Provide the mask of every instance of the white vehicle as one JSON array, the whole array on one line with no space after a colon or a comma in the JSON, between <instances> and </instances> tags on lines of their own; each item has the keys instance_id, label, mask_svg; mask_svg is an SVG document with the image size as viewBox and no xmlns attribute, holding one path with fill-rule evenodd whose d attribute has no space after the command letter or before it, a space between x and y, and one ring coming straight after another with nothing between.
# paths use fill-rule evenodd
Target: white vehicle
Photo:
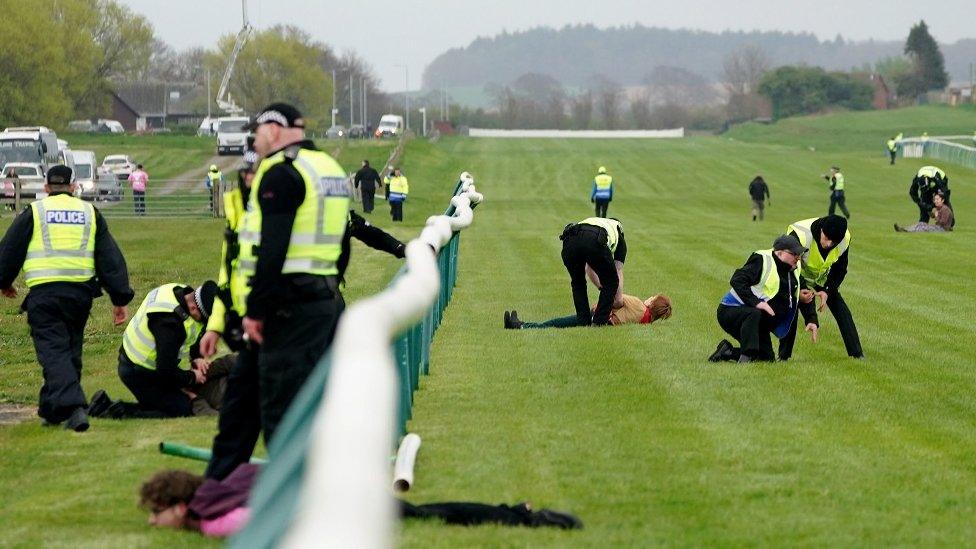
<instances>
[{"instance_id":1,"label":"white vehicle","mask_svg":"<svg viewBox=\"0 0 976 549\"><path fill-rule=\"evenodd\" d=\"M33 127L12 127L0 132L0 164L4 165L12 162L40 164L43 174L51 166L61 162L57 135L47 127L37 126Z\"/></svg>"},{"instance_id":2,"label":"white vehicle","mask_svg":"<svg viewBox=\"0 0 976 549\"><path fill-rule=\"evenodd\" d=\"M12 178L7 178L10 173L16 174L16 180L20 185L22 199L29 199L42 198L47 195L44 191L45 177L46 173L41 164L26 162L10 162L5 164L2 170L3 177L5 182L13 183Z\"/></svg>"},{"instance_id":3,"label":"white vehicle","mask_svg":"<svg viewBox=\"0 0 976 549\"><path fill-rule=\"evenodd\" d=\"M241 128L251 121L248 117L233 116L235 117L222 117L217 119L217 155L232 154L243 155L245 148L247 139L249 132Z\"/></svg>"},{"instance_id":4,"label":"white vehicle","mask_svg":"<svg viewBox=\"0 0 976 549\"><path fill-rule=\"evenodd\" d=\"M96 178L96 173L97 163L94 151L73 150L71 154L74 164L74 177L80 193L89 193L94 190Z\"/></svg>"},{"instance_id":5,"label":"white vehicle","mask_svg":"<svg viewBox=\"0 0 976 549\"><path fill-rule=\"evenodd\" d=\"M127 179L130 174L136 169L136 166L127 155L108 155L103 160L101 167L110 172L118 179Z\"/></svg>"},{"instance_id":6,"label":"white vehicle","mask_svg":"<svg viewBox=\"0 0 976 549\"><path fill-rule=\"evenodd\" d=\"M120 121L109 119L98 119L94 131L101 133L122 134L126 132Z\"/></svg>"},{"instance_id":7,"label":"white vehicle","mask_svg":"<svg viewBox=\"0 0 976 549\"><path fill-rule=\"evenodd\" d=\"M375 137L398 136L404 131L404 120L402 116L393 114L386 114L381 117L380 122L375 133Z\"/></svg>"}]
</instances>

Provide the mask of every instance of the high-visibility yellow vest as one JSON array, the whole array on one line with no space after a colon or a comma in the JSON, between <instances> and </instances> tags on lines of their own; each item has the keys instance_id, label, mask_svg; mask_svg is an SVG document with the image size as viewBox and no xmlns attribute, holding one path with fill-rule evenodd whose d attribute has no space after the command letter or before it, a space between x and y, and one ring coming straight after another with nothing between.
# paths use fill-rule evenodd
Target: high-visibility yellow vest
<instances>
[{"instance_id":1,"label":"high-visibility yellow vest","mask_svg":"<svg viewBox=\"0 0 976 549\"><path fill-rule=\"evenodd\" d=\"M218 186L222 181L222 172L219 170L215 171L208 171L208 176L210 180L212 186Z\"/></svg>"},{"instance_id":2,"label":"high-visibility yellow vest","mask_svg":"<svg viewBox=\"0 0 976 549\"><path fill-rule=\"evenodd\" d=\"M324 276L338 274L337 261L341 254L341 241L345 231L350 199L345 172L337 162L324 152L300 148L291 163L301 176L305 185L305 197L297 211L281 274L305 273ZM261 243L261 232L262 215L258 198L263 177L269 169L287 160L285 151L281 151L262 161L255 176L239 236L240 254L236 268L238 276L231 280L231 290L234 308L241 316L246 316L246 298L250 291L249 279L255 275L257 252Z\"/></svg>"},{"instance_id":3,"label":"high-visibility yellow vest","mask_svg":"<svg viewBox=\"0 0 976 549\"><path fill-rule=\"evenodd\" d=\"M939 168L935 166L924 166L917 171L917 177L926 177L930 179L940 178L945 179L945 172Z\"/></svg>"},{"instance_id":4,"label":"high-visibility yellow vest","mask_svg":"<svg viewBox=\"0 0 976 549\"><path fill-rule=\"evenodd\" d=\"M405 195L409 195L409 185L408 181L406 177L401 175L402 176L395 176L390 178L388 183L389 185L389 191L395 193L399 193Z\"/></svg>"},{"instance_id":5,"label":"high-visibility yellow vest","mask_svg":"<svg viewBox=\"0 0 976 549\"><path fill-rule=\"evenodd\" d=\"M891 139L887 141L887 146L889 150L889 151L894 152L897 150L897 141L893 139Z\"/></svg>"},{"instance_id":6,"label":"high-visibility yellow vest","mask_svg":"<svg viewBox=\"0 0 976 549\"><path fill-rule=\"evenodd\" d=\"M762 301L768 301L774 297L779 293L780 283L780 279L774 258L774 253L772 249L767 249L754 252L763 258L763 269L759 280L756 285L751 286L751 290L754 295ZM790 273L794 278L795 283L793 287L794 294L791 303L795 303L799 293L799 270L794 270ZM738 303L744 304L744 302L734 289L731 289L729 293Z\"/></svg>"},{"instance_id":7,"label":"high-visibility yellow vest","mask_svg":"<svg viewBox=\"0 0 976 549\"><path fill-rule=\"evenodd\" d=\"M585 224L599 227L606 230L608 237L607 245L612 253L615 253L619 239L619 232L620 223L617 221L612 219L595 217L591 217L579 222L578 224Z\"/></svg>"},{"instance_id":8,"label":"high-visibility yellow vest","mask_svg":"<svg viewBox=\"0 0 976 549\"><path fill-rule=\"evenodd\" d=\"M183 360L188 356L190 347L197 341L203 328L203 323L186 314L181 308L181 304L174 291L180 285L171 283L160 286L150 291L127 326L123 336L123 349L127 357L135 364L151 370L156 370L157 351L155 339L149 328L148 314L153 313L174 313L182 318L186 336L179 352L179 360Z\"/></svg>"},{"instance_id":9,"label":"high-visibility yellow vest","mask_svg":"<svg viewBox=\"0 0 976 549\"><path fill-rule=\"evenodd\" d=\"M223 193L223 201L227 224L226 230L236 234L240 230L245 212L242 195L240 189L236 188ZM226 238L222 245L220 268L217 282L221 289L228 289L232 287L231 280L237 276L235 267L239 258L239 253L235 252L235 257L230 258L230 271L227 267L228 263L227 254L230 252ZM206 330L223 333L225 326L226 305L220 297L214 300L213 309L207 323Z\"/></svg>"},{"instance_id":10,"label":"high-visibility yellow vest","mask_svg":"<svg viewBox=\"0 0 976 549\"><path fill-rule=\"evenodd\" d=\"M604 174L599 174L595 177L594 182L596 189L594 196L595 198L606 199L610 198L613 179L610 175L603 173Z\"/></svg>"},{"instance_id":11,"label":"high-visibility yellow vest","mask_svg":"<svg viewBox=\"0 0 976 549\"><path fill-rule=\"evenodd\" d=\"M818 286L824 286L831 267L849 247L851 240L851 232L847 230L844 238L829 251L826 257L822 257L819 251L817 240L812 232L811 225L818 218L812 218L798 221L788 226L787 232L795 232L802 246L809 250L801 260L801 276L806 280Z\"/></svg>"},{"instance_id":12,"label":"high-visibility yellow vest","mask_svg":"<svg viewBox=\"0 0 976 549\"><path fill-rule=\"evenodd\" d=\"M26 285L30 287L52 282L84 282L95 276L95 244L96 224L94 206L67 194L58 194L31 203L33 222L33 231L23 267Z\"/></svg>"},{"instance_id":13,"label":"high-visibility yellow vest","mask_svg":"<svg viewBox=\"0 0 976 549\"><path fill-rule=\"evenodd\" d=\"M843 191L845 186L845 182L843 174L838 172L833 176L835 181L834 190L837 191Z\"/></svg>"}]
</instances>

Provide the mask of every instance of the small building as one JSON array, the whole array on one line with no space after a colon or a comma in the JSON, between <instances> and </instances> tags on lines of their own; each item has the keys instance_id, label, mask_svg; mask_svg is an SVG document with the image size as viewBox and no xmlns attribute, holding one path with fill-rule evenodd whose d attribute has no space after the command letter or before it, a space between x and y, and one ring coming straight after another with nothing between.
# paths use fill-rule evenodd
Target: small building
<instances>
[{"instance_id":1,"label":"small building","mask_svg":"<svg viewBox=\"0 0 976 549\"><path fill-rule=\"evenodd\" d=\"M198 85L190 83L151 82L149 83L137 83L119 84L112 92L112 118L121 122L126 131L148 131L174 125L197 126L206 116L207 97L205 89Z\"/></svg>"},{"instance_id":2,"label":"small building","mask_svg":"<svg viewBox=\"0 0 976 549\"><path fill-rule=\"evenodd\" d=\"M876 73L856 73L852 75L859 80L870 85L874 91L872 99L872 108L876 110L886 110L892 108L895 102L894 94L880 74Z\"/></svg>"}]
</instances>

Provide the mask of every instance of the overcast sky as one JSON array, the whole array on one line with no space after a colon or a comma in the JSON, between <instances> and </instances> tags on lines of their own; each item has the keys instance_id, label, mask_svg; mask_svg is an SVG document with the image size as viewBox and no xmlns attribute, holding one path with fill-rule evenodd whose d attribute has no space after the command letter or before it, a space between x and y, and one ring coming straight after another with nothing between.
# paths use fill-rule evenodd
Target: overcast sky
<instances>
[{"instance_id":1,"label":"overcast sky","mask_svg":"<svg viewBox=\"0 0 976 549\"><path fill-rule=\"evenodd\" d=\"M790 0L681 0L674 2L647 0L360 0L349 1L281 0L247 0L251 23L260 29L281 23L294 24L341 52L353 50L371 64L386 91L404 90L404 64L408 67L410 88L418 86L424 67L441 52L453 47L464 47L477 37L541 26L561 27L567 24L592 23L600 27L637 23L647 26L709 30L776 30L812 33L824 40L840 34L847 39L904 40L912 24L924 18L938 42L954 42L961 38L976 37L972 25L974 8L971 0L821 0L817 2ZM219 35L237 32L241 26L241 0L118 0L151 19L158 36L177 49L195 46L213 47Z\"/></svg>"}]
</instances>

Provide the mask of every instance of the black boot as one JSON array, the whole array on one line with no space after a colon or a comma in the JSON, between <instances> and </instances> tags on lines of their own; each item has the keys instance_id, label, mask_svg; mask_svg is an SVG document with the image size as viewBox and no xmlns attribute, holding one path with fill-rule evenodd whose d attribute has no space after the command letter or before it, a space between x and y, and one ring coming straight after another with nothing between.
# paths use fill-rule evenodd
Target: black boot
<instances>
[{"instance_id":1,"label":"black boot","mask_svg":"<svg viewBox=\"0 0 976 549\"><path fill-rule=\"evenodd\" d=\"M63 427L67 430L72 430L76 432L85 432L90 426L88 417L83 407L76 408L65 422Z\"/></svg>"},{"instance_id":2,"label":"black boot","mask_svg":"<svg viewBox=\"0 0 976 549\"><path fill-rule=\"evenodd\" d=\"M91 417L103 417L103 415L113 403L113 402L104 390L99 390L94 393L87 409L87 414Z\"/></svg>"},{"instance_id":3,"label":"black boot","mask_svg":"<svg viewBox=\"0 0 976 549\"><path fill-rule=\"evenodd\" d=\"M733 350L734 348L731 343L724 339L720 341L720 342L713 353L707 358L711 362L717 362L725 360L729 360L729 355Z\"/></svg>"}]
</instances>

